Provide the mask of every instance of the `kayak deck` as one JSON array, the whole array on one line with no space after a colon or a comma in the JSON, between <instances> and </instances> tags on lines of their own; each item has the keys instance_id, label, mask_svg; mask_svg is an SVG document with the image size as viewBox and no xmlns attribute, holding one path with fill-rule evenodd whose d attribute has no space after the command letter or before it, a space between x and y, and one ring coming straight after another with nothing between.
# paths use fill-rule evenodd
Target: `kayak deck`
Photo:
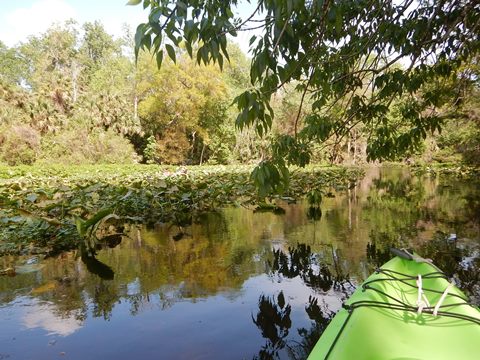
<instances>
[{"instance_id":1,"label":"kayak deck","mask_svg":"<svg viewBox=\"0 0 480 360\"><path fill-rule=\"evenodd\" d=\"M467 297L456 287L450 284L446 276L431 264L395 257L383 266L363 283L346 302L343 309L336 314L309 356L309 360L333 359L478 359L480 347L480 311L468 303ZM419 305L423 308L420 314L418 310ZM423 292L419 293L419 284ZM436 305L438 313L434 315Z\"/></svg>"}]
</instances>

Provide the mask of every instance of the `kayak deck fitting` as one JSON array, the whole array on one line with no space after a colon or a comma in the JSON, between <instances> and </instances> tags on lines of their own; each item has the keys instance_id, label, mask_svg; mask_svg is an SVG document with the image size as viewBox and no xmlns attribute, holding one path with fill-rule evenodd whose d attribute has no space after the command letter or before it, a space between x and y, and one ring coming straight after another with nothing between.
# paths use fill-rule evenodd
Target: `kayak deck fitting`
<instances>
[{"instance_id":1,"label":"kayak deck fitting","mask_svg":"<svg viewBox=\"0 0 480 360\"><path fill-rule=\"evenodd\" d=\"M309 360L332 359L358 360L393 359L402 360L425 359L480 359L480 312L457 287L450 283L446 275L428 261L405 251L396 249L392 251L398 255L381 267L360 286L345 303L343 308L334 317L309 356Z\"/></svg>"}]
</instances>

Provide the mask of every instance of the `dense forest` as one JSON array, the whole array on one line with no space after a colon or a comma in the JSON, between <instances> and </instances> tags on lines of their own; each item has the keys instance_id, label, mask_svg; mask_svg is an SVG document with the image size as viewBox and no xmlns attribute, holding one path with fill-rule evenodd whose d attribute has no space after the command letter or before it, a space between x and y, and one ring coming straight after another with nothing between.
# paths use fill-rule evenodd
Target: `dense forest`
<instances>
[{"instance_id":1,"label":"dense forest","mask_svg":"<svg viewBox=\"0 0 480 360\"><path fill-rule=\"evenodd\" d=\"M53 163L76 164L108 163L207 164L255 163L264 158L271 149L268 145L281 134L293 134L298 116L301 101L314 101L295 90L295 82L281 89L273 97L272 105L275 114L271 132L262 137L252 128L239 129L236 125L237 110L232 100L250 86L250 58L235 45L229 45L230 62L226 60L222 70L215 64L198 66L188 55L188 50L180 43L178 47L167 46L168 55L162 59L142 50L135 60L133 33L126 27L122 39L112 37L99 22L80 24L70 21L52 26L49 30L13 47L8 47L0 42L0 163L11 165ZM435 161L478 163L480 152L480 87L478 58L474 58L465 66L444 79L432 81L426 89L439 96L448 98L447 104L437 110L443 131L423 135L424 139L420 147L396 160L420 163ZM368 129L361 123L349 128L348 135L332 135L323 143L315 147L310 155L314 163L361 164L366 162ZM402 128L403 115L401 100L392 103L385 121ZM339 110L332 106L331 117ZM308 113L301 116L308 120Z\"/></svg>"}]
</instances>

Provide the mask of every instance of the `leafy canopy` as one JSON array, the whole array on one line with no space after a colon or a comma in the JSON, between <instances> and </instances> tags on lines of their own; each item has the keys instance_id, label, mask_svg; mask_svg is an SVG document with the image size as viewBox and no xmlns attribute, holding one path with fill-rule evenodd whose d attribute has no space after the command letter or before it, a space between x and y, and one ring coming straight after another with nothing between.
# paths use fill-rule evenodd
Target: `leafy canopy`
<instances>
[{"instance_id":1,"label":"leafy canopy","mask_svg":"<svg viewBox=\"0 0 480 360\"><path fill-rule=\"evenodd\" d=\"M242 31L254 30L249 43L252 60L250 70L251 87L235 99L239 114L235 124L240 128L252 125L261 137L270 130L274 113L270 105L271 97L292 82L302 95L293 131L277 138L272 145L270 155L260 164L254 176L258 183L269 184L287 176L286 165L305 165L310 159L312 145L333 138L340 142L354 126L361 124L368 130L368 159L394 159L416 148L427 135L441 129L442 121L437 109L447 101L434 91L425 91L424 86L433 80L452 76L462 63L479 53L480 5L474 1L450 0L404 0L400 1L366 0L258 0L254 11L248 18L240 18L234 11L243 4L236 0L129 0L130 5L140 4L149 9L148 21L138 26L135 37L137 54L141 47L153 52L160 67L165 52L175 62L175 46L183 44L191 57L199 63L218 63L221 68L228 58L227 41ZM402 117L401 123L387 121L392 102ZM308 111L301 111L308 104Z\"/></svg>"}]
</instances>

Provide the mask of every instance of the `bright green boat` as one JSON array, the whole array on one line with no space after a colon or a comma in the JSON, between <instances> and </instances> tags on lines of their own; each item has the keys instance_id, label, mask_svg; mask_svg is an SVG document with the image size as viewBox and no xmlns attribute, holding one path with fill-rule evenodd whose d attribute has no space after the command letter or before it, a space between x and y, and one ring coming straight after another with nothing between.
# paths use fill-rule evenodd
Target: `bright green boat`
<instances>
[{"instance_id":1,"label":"bright green boat","mask_svg":"<svg viewBox=\"0 0 480 360\"><path fill-rule=\"evenodd\" d=\"M428 261L406 251L392 249L397 256L388 262L368 278L353 294L334 318L320 338L310 355L308 360L331 359L354 360L398 359L432 359L436 360L445 359L480 359L480 312L478 308L470 304L467 298L459 289L449 282L448 278L436 267Z\"/></svg>"}]
</instances>

